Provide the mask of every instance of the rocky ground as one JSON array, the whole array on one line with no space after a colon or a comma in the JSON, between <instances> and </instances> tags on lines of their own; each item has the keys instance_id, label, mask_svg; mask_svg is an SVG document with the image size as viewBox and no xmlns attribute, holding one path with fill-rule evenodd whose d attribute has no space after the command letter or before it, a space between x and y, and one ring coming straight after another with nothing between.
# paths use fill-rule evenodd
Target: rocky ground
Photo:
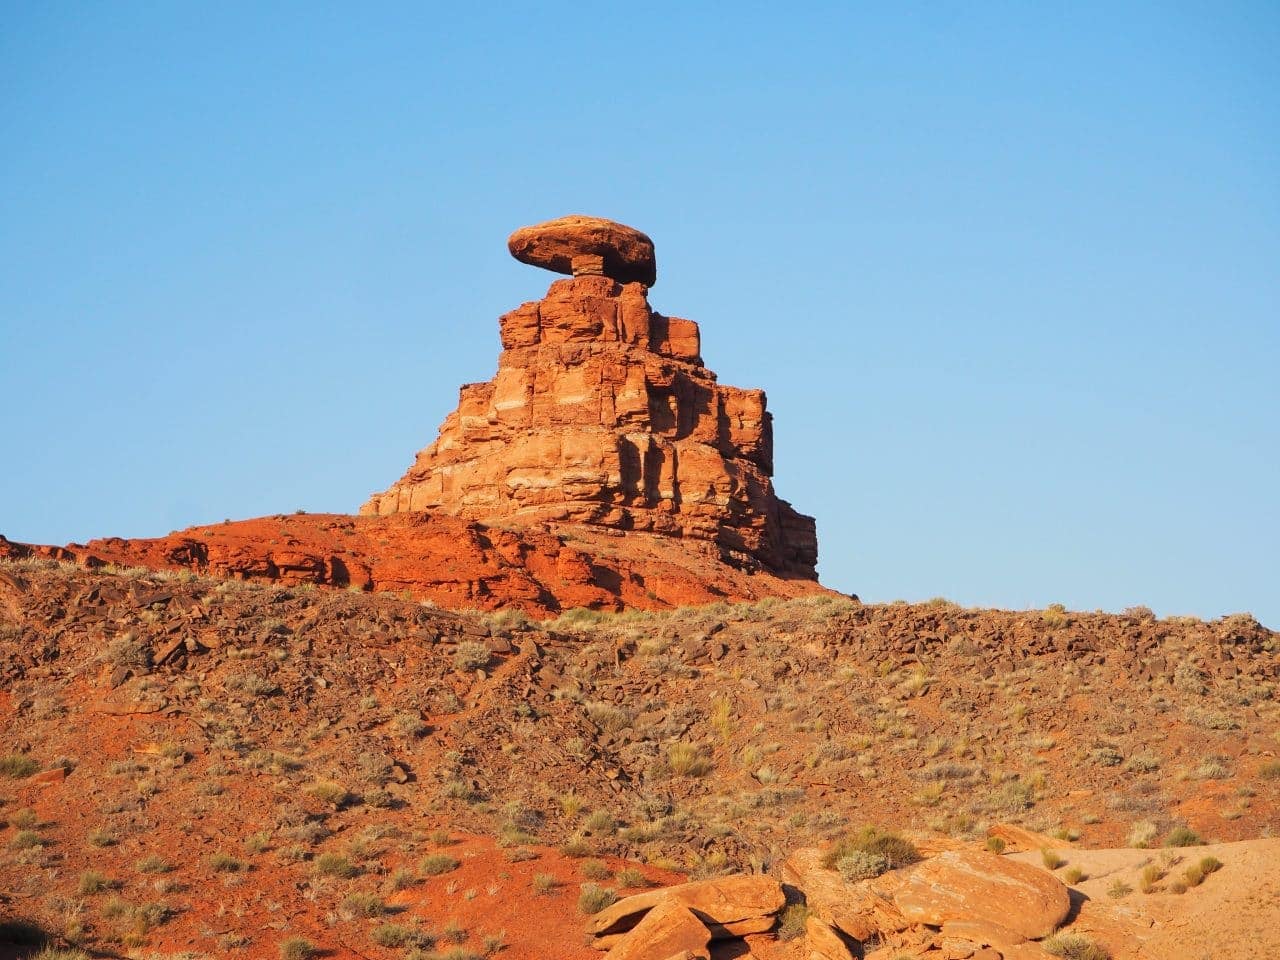
<instances>
[{"instance_id":1,"label":"rocky ground","mask_svg":"<svg viewBox=\"0 0 1280 960\"><path fill-rule=\"evenodd\" d=\"M0 563L0 907L8 940L43 932L107 956L283 956L303 938L332 956L392 958L424 954L589 957L583 883L622 895L656 885L748 872L779 876L798 848L823 847L867 823L906 833L923 850L984 849L997 825L1011 824L1049 838L1065 863L1052 867L1038 846L1002 858L1028 860L1075 890L1070 920L1117 956L1268 956L1267 903L1274 907L1276 850L1267 840L1280 799L1279 636L1244 615L1213 621L1067 612L965 610L944 602L871 606L830 594L619 615L574 609L538 623L515 611L465 613L391 595L114 568L92 569L35 558ZM803 940L779 941L774 930L729 949L761 956L806 956ZM1180 894L1171 886L1200 855L1203 840L1225 866ZM1141 871L1154 864L1164 873L1144 888Z\"/></svg>"}]
</instances>

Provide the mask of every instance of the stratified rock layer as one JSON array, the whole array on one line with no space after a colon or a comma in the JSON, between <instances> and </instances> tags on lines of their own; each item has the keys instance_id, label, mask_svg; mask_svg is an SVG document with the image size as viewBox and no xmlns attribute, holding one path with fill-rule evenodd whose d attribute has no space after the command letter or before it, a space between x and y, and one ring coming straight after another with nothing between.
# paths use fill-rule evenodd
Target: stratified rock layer
<instances>
[{"instance_id":1,"label":"stratified rock layer","mask_svg":"<svg viewBox=\"0 0 1280 960\"><path fill-rule=\"evenodd\" d=\"M786 576L816 580L816 524L776 496L770 478L773 470L772 427L764 391L723 386L703 364L698 324L652 311L644 283L621 283L607 276L585 275L554 282L543 300L524 304L499 319L503 350L493 380L462 386L458 409L446 419L435 442L420 453L409 471L387 491L373 496L360 512L380 516L409 512L447 514L490 524L574 523L717 543L727 561L745 568L761 567Z\"/></svg>"}]
</instances>

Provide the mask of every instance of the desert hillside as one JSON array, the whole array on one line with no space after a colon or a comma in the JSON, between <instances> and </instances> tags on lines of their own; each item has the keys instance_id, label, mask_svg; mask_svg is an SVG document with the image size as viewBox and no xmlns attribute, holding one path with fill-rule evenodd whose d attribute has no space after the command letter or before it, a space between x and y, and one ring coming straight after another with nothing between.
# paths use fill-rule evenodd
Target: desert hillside
<instances>
[{"instance_id":1,"label":"desert hillside","mask_svg":"<svg viewBox=\"0 0 1280 960\"><path fill-rule=\"evenodd\" d=\"M615 890L744 872L777 874L793 850L828 843L864 825L909 832L921 847L982 846L994 824L1018 826L1072 850L1251 840L1271 831L1280 797L1276 635L1243 614L1211 622L1051 610L1019 612L962 609L946 602L873 606L831 595L614 615L577 609L538 623L517 612L457 612L394 596L116 568L90 570L43 559L0 564L0 740L3 744L1 906L6 916L112 956L267 956L299 937L342 957L399 957L426 944L514 957L590 956L578 903L584 882ZM1128 957L1124 928L1107 946ZM1230 875L1230 863L1202 889Z\"/></svg>"}]
</instances>

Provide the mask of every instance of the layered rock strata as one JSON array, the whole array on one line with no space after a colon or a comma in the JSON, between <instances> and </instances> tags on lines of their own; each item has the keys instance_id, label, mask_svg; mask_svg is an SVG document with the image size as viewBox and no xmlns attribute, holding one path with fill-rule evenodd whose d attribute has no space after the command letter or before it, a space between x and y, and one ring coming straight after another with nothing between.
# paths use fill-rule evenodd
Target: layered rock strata
<instances>
[{"instance_id":1,"label":"layered rock strata","mask_svg":"<svg viewBox=\"0 0 1280 960\"><path fill-rule=\"evenodd\" d=\"M499 318L502 351L495 377L461 387L459 408L447 417L435 442L419 453L407 473L387 490L370 498L360 513L370 515L428 512L492 524L587 524L623 531L639 531L717 543L725 559L745 568L761 567L786 576L816 580L817 545L814 521L777 497L773 489L772 425L764 391L723 386L703 363L698 324L654 312L648 301L646 283L626 277L655 278L651 246L646 260L643 234L618 224L584 218L585 226L560 221L516 231L510 245L522 260L579 274L553 283L543 300L527 303Z\"/></svg>"}]
</instances>

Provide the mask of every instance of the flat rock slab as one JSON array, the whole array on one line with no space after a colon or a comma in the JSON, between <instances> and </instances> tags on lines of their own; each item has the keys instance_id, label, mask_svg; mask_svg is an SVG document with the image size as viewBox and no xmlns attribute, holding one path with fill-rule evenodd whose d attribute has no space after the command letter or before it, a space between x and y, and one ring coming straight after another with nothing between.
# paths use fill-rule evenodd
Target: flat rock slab
<instances>
[{"instance_id":1,"label":"flat rock slab","mask_svg":"<svg viewBox=\"0 0 1280 960\"><path fill-rule=\"evenodd\" d=\"M656 281L656 263L653 243L649 237L636 229L607 219L578 215L572 215L517 229L508 239L508 247L513 257L522 262L560 273L574 275L601 274L622 283L638 282L650 288Z\"/></svg>"},{"instance_id":2,"label":"flat rock slab","mask_svg":"<svg viewBox=\"0 0 1280 960\"><path fill-rule=\"evenodd\" d=\"M605 960L665 960L681 953L686 957L709 958L710 931L698 919L689 908L674 900L667 899L654 906L630 932L605 955Z\"/></svg>"},{"instance_id":3,"label":"flat rock slab","mask_svg":"<svg viewBox=\"0 0 1280 960\"><path fill-rule=\"evenodd\" d=\"M905 918L916 923L940 926L951 921L980 921L998 925L1030 939L1042 938L1052 933L1068 914L1070 903L1067 887L1050 874L1033 866L983 852L970 850L943 853L914 867L901 885L893 894L893 901Z\"/></svg>"},{"instance_id":4,"label":"flat rock slab","mask_svg":"<svg viewBox=\"0 0 1280 960\"><path fill-rule=\"evenodd\" d=\"M699 920L719 935L736 936L769 929L773 924L773 917L786 903L781 883L769 877L757 875L737 875L695 882L649 891L624 898L594 915L588 922L589 932L602 937L624 932L637 924L641 918L664 902L674 902L694 912Z\"/></svg>"}]
</instances>

